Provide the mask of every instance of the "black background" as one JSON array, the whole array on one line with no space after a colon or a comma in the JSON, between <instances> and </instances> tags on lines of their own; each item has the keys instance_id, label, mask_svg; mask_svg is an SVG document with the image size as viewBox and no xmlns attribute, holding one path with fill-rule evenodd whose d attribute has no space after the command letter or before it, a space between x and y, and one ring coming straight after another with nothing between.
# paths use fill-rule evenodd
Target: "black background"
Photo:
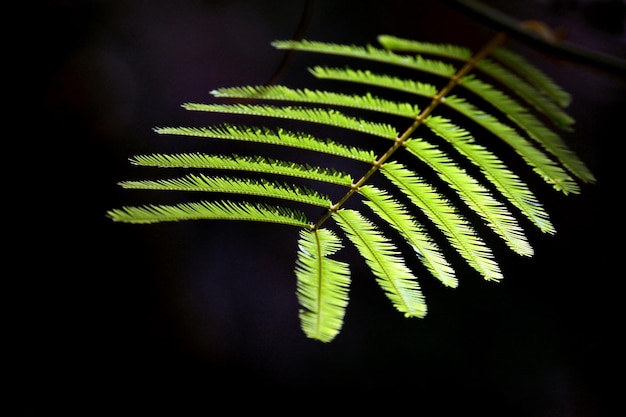
<instances>
[{"instance_id":1,"label":"black background","mask_svg":"<svg viewBox=\"0 0 626 417\"><path fill-rule=\"evenodd\" d=\"M268 393L261 405L307 407L333 399L341 402L350 391L379 393L352 401L355 408L380 399L389 404L401 403L420 416L449 416L464 412L506 416L608 416L609 400L620 393L613 381L623 362L618 341L622 332L622 241L621 165L616 157L624 138L623 122L626 87L624 76L555 58L514 38L508 46L528 57L574 96L568 112L576 119L575 131L563 136L597 176L596 185L582 185L581 195L563 196L541 182L533 182L558 231L555 236L543 235L524 224L537 254L524 260L497 246L495 250L506 278L500 283L488 283L460 265L459 289L446 289L421 277L430 312L425 319L406 319L392 308L358 257L346 248L353 272L351 299L342 333L329 345L306 339L299 327L293 270L298 232L281 226L199 222L139 226L113 223L104 216L107 209L154 200L150 193L120 190L116 182L140 175L126 160L136 153L207 149L203 142L160 136L151 131L154 126L201 124L213 121L208 115L189 114L179 106L185 102L209 102L214 88L267 82L284 57L269 42L292 37L306 5L301 1L49 1L35 12L36 43L28 51L39 63L30 79L41 110L31 112L18 140L28 161L15 169L21 185L10 203L16 207L8 225L19 232L12 240L9 262L20 261L5 279L17 288L9 292L16 374L12 385L18 392L20 415L48 415L55 410L96 412L108 407L143 410L172 403L207 414L228 397L236 410L255 392ZM425 41L461 44L476 50L497 32L440 1L315 1L304 38L341 43L374 44L381 32ZM619 2L539 1L488 2L515 20L536 19L566 30L566 42L625 59L624 14ZM308 83L308 57L296 56L283 75L285 84Z\"/></svg>"}]
</instances>

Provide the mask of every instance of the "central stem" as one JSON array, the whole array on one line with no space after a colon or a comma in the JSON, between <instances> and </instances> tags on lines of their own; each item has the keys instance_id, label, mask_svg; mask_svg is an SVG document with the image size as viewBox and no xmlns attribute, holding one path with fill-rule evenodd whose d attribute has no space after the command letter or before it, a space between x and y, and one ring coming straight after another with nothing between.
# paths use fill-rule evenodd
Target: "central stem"
<instances>
[{"instance_id":1,"label":"central stem","mask_svg":"<svg viewBox=\"0 0 626 417\"><path fill-rule=\"evenodd\" d=\"M506 34L499 33L477 53L470 58L461 69L458 70L450 79L446 86L441 89L432 99L429 105L416 116L412 124L399 136L394 140L394 144L382 155L374 162L370 168L357 182L352 184L344 196L329 208L325 214L319 219L317 223L310 225L311 231L318 230L335 212L339 210L354 193L375 173L379 170L382 166L400 147L404 147L411 134L419 127L438 105L444 102L446 97L455 86L459 84L460 80L472 70L478 63L492 52L496 48L502 45L506 40Z\"/></svg>"}]
</instances>

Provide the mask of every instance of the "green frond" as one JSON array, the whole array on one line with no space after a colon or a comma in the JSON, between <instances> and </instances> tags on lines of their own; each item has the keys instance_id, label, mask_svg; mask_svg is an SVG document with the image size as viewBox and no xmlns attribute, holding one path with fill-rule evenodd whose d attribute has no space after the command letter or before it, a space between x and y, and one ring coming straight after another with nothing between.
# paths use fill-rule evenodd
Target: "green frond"
<instances>
[{"instance_id":1,"label":"green frond","mask_svg":"<svg viewBox=\"0 0 626 417\"><path fill-rule=\"evenodd\" d=\"M530 83L543 92L561 107L567 107L571 102L571 95L565 91L543 72L519 55L506 48L502 47L496 49L492 52L491 56L507 66L529 81Z\"/></svg>"},{"instance_id":2,"label":"green frond","mask_svg":"<svg viewBox=\"0 0 626 417\"><path fill-rule=\"evenodd\" d=\"M458 212L448 200L444 199L442 195L415 173L396 162L388 162L381 167L382 173L406 195L444 234L450 243L467 262L487 280L498 280L502 278L498 265L494 260L492 252L466 220Z\"/></svg>"},{"instance_id":3,"label":"green frond","mask_svg":"<svg viewBox=\"0 0 626 417\"><path fill-rule=\"evenodd\" d=\"M438 91L437 87L431 84L411 80L383 74L377 74L367 70L355 70L348 68L333 68L316 66L309 70L316 78L358 83L378 87L390 89L432 98Z\"/></svg>"},{"instance_id":4,"label":"green frond","mask_svg":"<svg viewBox=\"0 0 626 417\"><path fill-rule=\"evenodd\" d=\"M227 88L211 91L217 97L257 99L288 101L334 106L346 107L371 111L406 117L414 117L420 113L419 106L412 104L386 100L368 93L361 95L344 94L326 91L303 89L293 89L279 85L270 85L268 86L254 86Z\"/></svg>"},{"instance_id":5,"label":"green frond","mask_svg":"<svg viewBox=\"0 0 626 417\"><path fill-rule=\"evenodd\" d=\"M306 133L294 132L279 128L275 131L265 127L257 128L258 127L238 126L225 124L220 126L200 127L174 127L158 128L154 130L160 134L182 135L198 137L206 137L238 141L251 142L290 147L322 153L369 163L375 160L376 156L373 151L344 145L328 139L322 140Z\"/></svg>"},{"instance_id":6,"label":"green frond","mask_svg":"<svg viewBox=\"0 0 626 417\"><path fill-rule=\"evenodd\" d=\"M440 61L427 59L420 56L412 56L396 54L391 51L374 47L370 45L365 46L347 45L304 40L300 41L288 40L286 41L276 41L271 44L278 49L287 49L333 55L338 55L352 58L361 59L395 65L418 70L434 74L445 77L451 77L456 71L455 67L447 63Z\"/></svg>"},{"instance_id":7,"label":"green frond","mask_svg":"<svg viewBox=\"0 0 626 417\"><path fill-rule=\"evenodd\" d=\"M341 330L347 305L350 280L349 264L328 258L342 248L341 240L331 231L324 228L312 231L302 230L298 241L298 252L295 271L297 280L297 297L301 308L299 314L302 329L307 337L325 342L331 342Z\"/></svg>"},{"instance_id":8,"label":"green frond","mask_svg":"<svg viewBox=\"0 0 626 417\"><path fill-rule=\"evenodd\" d=\"M273 128L225 123L199 127L156 127L157 134L197 138L191 142L218 146L225 145L254 149L298 152L297 161L312 155L321 166L269 158L262 153L253 156L199 152L137 155L128 160L138 167L174 168L175 176L119 182L124 189L211 193L211 199L173 204L149 204L111 209L105 215L113 221L124 223L152 223L191 220L232 220L300 227L295 268L300 324L306 337L326 343L335 339L344 324L351 282L350 263L334 259L346 239L355 247L393 307L408 317L424 317L428 310L417 278L403 257L403 251L412 249L426 270L447 287L458 287L456 272L445 254L461 259L486 280L499 280L504 277L489 245L497 234L517 254L529 256L534 253L515 215L517 210L543 232L555 233L547 213L525 183L475 134L455 117L477 127L489 139L499 139L513 149L507 156L525 163L547 183L565 194L581 192L577 181L592 183L596 178L557 133L557 127L570 131L574 121L564 110L571 97L546 75L510 50L497 47L505 37L498 36L477 53L457 45L422 42L385 35L377 37L382 48L301 40L274 41L274 48L345 57L346 64L362 64L360 69L314 66L308 70L317 79L360 84L347 93L270 84L212 89L211 96L236 100L216 104L184 103L185 110L231 115L225 119L266 118ZM353 138L354 132L393 141L378 155L373 150L342 144ZM356 182L347 172L332 169L337 162L364 163ZM408 78L366 70L375 63L375 68L410 69ZM293 125L320 132L333 131L333 139L322 139L308 133L285 129ZM394 160L404 150L416 158L414 169ZM318 185L344 192L336 201L315 189ZM320 213L312 222L303 211L291 207L301 205ZM348 207L361 202L372 211L369 216ZM451 94L454 88L486 107L481 110L468 99ZM432 184L418 174L422 168L433 173ZM399 120L400 129L377 120ZM431 103L420 110L412 101ZM333 220L337 223L332 231L323 223ZM418 129L427 129L429 135L420 139ZM389 190L380 188L378 180L389 183ZM400 102L385 97L408 96ZM426 82L439 77L437 85Z\"/></svg>"},{"instance_id":9,"label":"green frond","mask_svg":"<svg viewBox=\"0 0 626 417\"><path fill-rule=\"evenodd\" d=\"M230 105L188 103L183 105L186 110L214 112L287 119L319 124L342 128L385 138L394 138L398 135L393 127L387 124L370 122L368 121L351 117L333 109L284 107L265 105L256 105L236 104Z\"/></svg>"},{"instance_id":10,"label":"green frond","mask_svg":"<svg viewBox=\"0 0 626 417\"><path fill-rule=\"evenodd\" d=\"M408 317L424 317L428 311L416 278L399 255L399 251L390 239L385 238L373 223L356 211L348 209L340 209L333 216L349 239L356 247L375 276L378 283L396 309Z\"/></svg>"},{"instance_id":11,"label":"green frond","mask_svg":"<svg viewBox=\"0 0 626 417\"><path fill-rule=\"evenodd\" d=\"M205 201L184 203L173 205L158 205L126 206L119 209L114 209L107 212L107 216L116 222L135 223L151 223L190 220L234 220L275 223L303 227L308 227L309 223L302 212L284 207L244 202L235 202L224 200L212 202Z\"/></svg>"},{"instance_id":12,"label":"green frond","mask_svg":"<svg viewBox=\"0 0 626 417\"><path fill-rule=\"evenodd\" d=\"M263 197L283 199L316 206L329 207L332 203L329 197L321 194L314 190L305 187L270 181L263 179L255 179L228 177L211 177L200 174L189 174L183 177L157 180L127 181L119 183L123 188L130 189L164 190L175 191L189 191L210 192L251 195Z\"/></svg>"},{"instance_id":13,"label":"green frond","mask_svg":"<svg viewBox=\"0 0 626 417\"><path fill-rule=\"evenodd\" d=\"M451 188L455 190L464 203L480 216L491 229L502 238L511 249L522 256L531 256L533 252L521 228L514 217L505 206L494 198L488 190L455 164L449 157L438 148L427 142L417 139L411 139L406 142L406 147L408 151L433 169L442 180L449 184Z\"/></svg>"},{"instance_id":14,"label":"green frond","mask_svg":"<svg viewBox=\"0 0 626 417\"><path fill-rule=\"evenodd\" d=\"M533 170L556 189L566 194L573 193L579 193L580 190L578 185L566 171L539 149L530 143L513 128L501 122L493 116L480 110L463 99L455 96L448 96L443 104L462 114L483 127L498 137L513 148Z\"/></svg>"},{"instance_id":15,"label":"green frond","mask_svg":"<svg viewBox=\"0 0 626 417\"><path fill-rule=\"evenodd\" d=\"M469 60L473 53L467 48L455 45L447 44L438 44L418 41L401 38L390 35L379 35L377 39L382 46L386 49L406 53L414 53L438 56L465 61Z\"/></svg>"},{"instance_id":16,"label":"green frond","mask_svg":"<svg viewBox=\"0 0 626 417\"><path fill-rule=\"evenodd\" d=\"M366 185L359 188L359 193L367 199L364 203L370 207L377 215L387 222L399 232L415 251L421 261L431 274L445 285L453 288L457 287L458 283L454 270L445 258L436 243L430 239L424 230L400 203L385 192L371 185Z\"/></svg>"},{"instance_id":17,"label":"green frond","mask_svg":"<svg viewBox=\"0 0 626 417\"><path fill-rule=\"evenodd\" d=\"M454 146L456 150L465 156L474 164L479 167L485 176L507 200L515 206L533 223L543 232L555 233L555 229L550 221L549 216L545 211L534 195L515 173L509 170L501 160L482 146L475 143L474 139L469 132L453 124L447 119L440 116L431 116L426 119L425 123L431 130Z\"/></svg>"},{"instance_id":18,"label":"green frond","mask_svg":"<svg viewBox=\"0 0 626 417\"><path fill-rule=\"evenodd\" d=\"M131 163L135 165L168 168L192 168L213 169L234 170L270 174L309 179L349 187L353 181L350 175L330 168L324 168L271 159L258 156L220 155L215 155L196 153L183 153L179 154L161 154L139 155L131 158Z\"/></svg>"},{"instance_id":19,"label":"green frond","mask_svg":"<svg viewBox=\"0 0 626 417\"><path fill-rule=\"evenodd\" d=\"M476 65L480 70L513 91L540 112L544 114L558 127L571 131L574 119L569 115L559 106L540 90L538 90L533 86L520 77L501 65L489 59L483 59Z\"/></svg>"},{"instance_id":20,"label":"green frond","mask_svg":"<svg viewBox=\"0 0 626 417\"><path fill-rule=\"evenodd\" d=\"M462 84L468 89L474 93L482 97L504 113L507 117L528 134L533 139L551 153L558 158L559 162L568 169L575 175L586 182L595 182L595 178L582 161L567 146L558 135L548 128L537 118L500 90L471 76L467 76L462 79Z\"/></svg>"}]
</instances>

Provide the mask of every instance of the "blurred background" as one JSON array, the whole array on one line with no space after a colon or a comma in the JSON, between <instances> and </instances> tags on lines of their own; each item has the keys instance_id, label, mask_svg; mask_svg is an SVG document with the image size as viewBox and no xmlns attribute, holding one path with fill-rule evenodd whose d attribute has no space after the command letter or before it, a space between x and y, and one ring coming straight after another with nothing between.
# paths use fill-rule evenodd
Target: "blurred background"
<instances>
[{"instance_id":1,"label":"blurred background","mask_svg":"<svg viewBox=\"0 0 626 417\"><path fill-rule=\"evenodd\" d=\"M534 185L557 229L556 236L542 235L524 223L536 255L524 260L497 246L495 251L506 279L499 283L486 282L459 265L459 288L446 290L422 273L421 283L430 309L426 319L406 319L394 310L354 252L344 251L352 265L351 299L342 332L330 345L307 339L300 329L294 277L297 231L282 227L221 222L193 222L139 226L113 223L104 216L107 209L155 201L153 193L122 190L116 182L141 175L127 161L134 154L188 150L215 150L202 142L158 135L151 130L157 126L210 124L214 120L206 114L190 114L180 107L184 102L210 102L212 88L266 83L276 72L285 54L269 46L273 40L292 38L300 27L306 39L356 44L376 44L376 36L383 33L430 42L459 44L477 50L501 28L454 1L262 1L168 0L82 1L48 1L35 12L34 28L40 35L30 51L39 63L32 80L42 107L29 121L38 133L20 138L24 151L37 162L27 169L38 179L15 196L23 206L9 261L20 262L11 275L14 337L18 415L48 415L52 410L131 406L140 410L174 400L205 413L224 400L222 393L243 394L259 391L275 394L264 398L276 406L298 391L295 402L306 398L306 391L324 392L339 402L350 392L409 392L412 411L424 416L452 416L464 411L503 416L608 416L610 400L620 394L612 379L621 376L622 299L615 288L623 280L620 187L616 152L624 137L623 117L626 101L624 69L570 56L560 56L516 36L507 45L540 67L574 97L568 113L576 119L575 130L562 136L598 177L595 185L582 185L582 194L564 197L539 181ZM541 21L555 29L565 44L614 60L625 60L624 1L474 1L496 12L501 22ZM301 87L311 80L306 68L320 58L296 54L280 74L284 83Z\"/></svg>"}]
</instances>

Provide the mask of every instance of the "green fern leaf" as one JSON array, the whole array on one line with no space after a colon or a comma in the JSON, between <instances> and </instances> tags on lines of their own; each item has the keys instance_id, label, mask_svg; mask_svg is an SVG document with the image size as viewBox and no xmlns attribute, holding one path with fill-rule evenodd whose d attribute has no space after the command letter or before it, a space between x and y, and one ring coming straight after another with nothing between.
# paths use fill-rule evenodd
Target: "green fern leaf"
<instances>
[{"instance_id":1,"label":"green fern leaf","mask_svg":"<svg viewBox=\"0 0 626 417\"><path fill-rule=\"evenodd\" d=\"M301 307L299 315L303 332L310 338L326 342L332 341L341 330L348 301L348 294L350 282L349 264L328 258L342 248L341 240L331 231L324 228L312 231L301 230L298 244L298 253L295 271L297 279L297 297Z\"/></svg>"},{"instance_id":2,"label":"green fern leaf","mask_svg":"<svg viewBox=\"0 0 626 417\"><path fill-rule=\"evenodd\" d=\"M370 45L364 47L355 45L345 45L304 40L300 41L286 40L288 41L276 41L271 44L278 49L286 49L342 56L395 65L427 72L447 78L453 76L456 70L452 65L439 61L426 59L420 56L411 56L396 54L390 51L384 49L376 48Z\"/></svg>"},{"instance_id":3,"label":"green fern leaf","mask_svg":"<svg viewBox=\"0 0 626 417\"><path fill-rule=\"evenodd\" d=\"M223 201L210 202L206 201L185 203L173 205L158 205L128 206L108 211L106 215L115 221L130 223L151 223L190 220L234 220L275 223L303 227L308 227L309 223L304 213L288 208L261 204L242 202Z\"/></svg>"},{"instance_id":4,"label":"green fern leaf","mask_svg":"<svg viewBox=\"0 0 626 417\"><path fill-rule=\"evenodd\" d=\"M166 168L205 168L244 171L285 176L320 181L350 187L353 181L349 174L332 169L299 164L287 161L276 160L259 156L219 155L214 155L195 153L184 153L180 154L162 154L140 155L131 158L131 163L136 165Z\"/></svg>"},{"instance_id":5,"label":"green fern leaf","mask_svg":"<svg viewBox=\"0 0 626 417\"><path fill-rule=\"evenodd\" d=\"M303 89L293 89L279 85L272 85L268 86L253 86L234 88L227 88L216 90L212 92L216 97L241 98L252 99L279 100L335 106L348 107L357 109L366 110L407 117L414 117L421 112L419 107L413 104L391 101L375 96L370 93L362 95L344 94L326 91Z\"/></svg>"},{"instance_id":6,"label":"green fern leaf","mask_svg":"<svg viewBox=\"0 0 626 417\"><path fill-rule=\"evenodd\" d=\"M119 183L125 189L137 189L183 191L217 192L222 193L251 195L263 197L283 199L316 206L329 207L332 203L329 197L308 188L295 185L283 184L263 179L249 179L229 177L211 177L203 175L188 174L184 177L158 180L126 181Z\"/></svg>"},{"instance_id":7,"label":"green fern leaf","mask_svg":"<svg viewBox=\"0 0 626 417\"><path fill-rule=\"evenodd\" d=\"M416 278L398 254L399 252L393 243L382 235L378 229L371 222L356 211L348 209L341 209L333 216L344 232L359 251L375 276L379 285L383 290L396 309L408 317L424 317L427 311L425 302Z\"/></svg>"},{"instance_id":8,"label":"green fern leaf","mask_svg":"<svg viewBox=\"0 0 626 417\"><path fill-rule=\"evenodd\" d=\"M154 130L158 133L165 134L214 138L248 142L252 142L282 146L318 152L349 159L370 163L375 160L375 155L372 151L344 145L328 139L322 140L308 134L299 132L293 132L280 128L275 131L265 127L259 128L243 126L226 125L194 128L180 127L158 128Z\"/></svg>"},{"instance_id":9,"label":"green fern leaf","mask_svg":"<svg viewBox=\"0 0 626 417\"><path fill-rule=\"evenodd\" d=\"M315 152L314 158L333 168L338 162L355 161L366 164L356 182L349 173L332 168L270 158L261 153L251 156L196 153L151 154L135 156L129 160L135 166L196 170L227 171L227 175L195 173L161 179L119 182L123 188L217 194L235 197L208 201L121 207L106 213L115 222L150 223L189 220L235 220L282 224L300 228L295 269L301 328L308 338L330 343L341 330L349 299L350 273L348 263L331 259L343 246L341 239L324 224L332 219L364 259L381 289L396 309L409 317L422 317L428 312L417 278L405 262L397 242L412 250L427 271L447 287L458 286L456 274L438 243L447 244L486 280L498 280L503 277L492 251L477 232L490 229L518 254L530 256L533 252L516 217L508 209L517 210L543 232L555 233L550 219L527 185L507 167L505 161L477 142L482 139L455 120L464 118L490 138L502 140L543 180L565 194L581 192L576 180L595 182L594 176L555 131L541 123L544 118L552 119L555 125L568 131L573 121L563 110L570 98L550 79L520 57L500 47L506 36L498 35L477 53L456 45L419 42L383 35L377 39L383 48L308 41L275 41L273 47L357 59L367 64L382 63L393 69L403 67L445 79L441 88L420 80L361 69L315 66L309 70L317 79L359 84L377 92L349 93L306 88L296 89L281 85L230 87L210 91L214 98L244 99L238 104L183 103L186 110L271 119L273 128L225 123L202 127L155 127L157 134L198 138L209 145L221 141L261 144L263 150L277 147L302 153L294 161ZM346 136L334 129L345 129L393 142L378 156L372 150L351 146L334 137L322 139L305 132L289 131L281 125L316 124L312 129ZM432 184L416 171L399 163L397 153L406 152L417 159L417 167L433 173ZM312 182L334 187L345 193L336 200L301 183ZM303 212L291 206L324 207L317 221L311 222ZM421 110L417 103L387 99L384 94L396 96L398 91L427 103ZM371 209L377 224L356 210L345 208L351 202L361 203ZM481 223L475 228L460 210L466 208ZM451 94L452 89L465 90L467 99ZM478 109L471 101L478 98L489 110ZM377 120L399 120L401 129ZM375 121L358 116L359 110L375 117ZM395 194L377 185L382 183L394 188ZM272 103L248 104L253 100L264 100ZM428 136L420 135L422 128L431 130ZM278 205L262 203L266 200L280 201ZM449 113L439 116L440 106Z\"/></svg>"},{"instance_id":10,"label":"green fern leaf","mask_svg":"<svg viewBox=\"0 0 626 417\"><path fill-rule=\"evenodd\" d=\"M451 203L415 173L396 162L390 162L382 166L382 173L404 193L408 196L411 201L444 233L451 244L463 258L487 280L498 280L503 278L498 266L494 260L492 252L466 220L458 212Z\"/></svg>"},{"instance_id":11,"label":"green fern leaf","mask_svg":"<svg viewBox=\"0 0 626 417\"><path fill-rule=\"evenodd\" d=\"M379 189L370 185L360 187L359 192L367 199L364 203L370 207L377 215L394 227L411 246L431 274L445 285L453 288L457 287L458 283L454 270L445 258L436 244L427 234L425 231L398 201L393 199L390 195Z\"/></svg>"},{"instance_id":12,"label":"green fern leaf","mask_svg":"<svg viewBox=\"0 0 626 417\"><path fill-rule=\"evenodd\" d=\"M368 70L356 70L348 68L333 68L316 66L309 70L316 78L349 82L356 83L395 90L431 98L437 94L438 88L431 84L397 77L384 74L378 74Z\"/></svg>"},{"instance_id":13,"label":"green fern leaf","mask_svg":"<svg viewBox=\"0 0 626 417\"><path fill-rule=\"evenodd\" d=\"M398 135L394 128L387 124L371 122L351 117L332 109L314 108L304 108L250 105L237 104L231 105L209 104L187 103L182 106L188 110L238 114L243 115L279 118L321 124L348 129L363 133L386 138L394 138Z\"/></svg>"},{"instance_id":14,"label":"green fern leaf","mask_svg":"<svg viewBox=\"0 0 626 417\"><path fill-rule=\"evenodd\" d=\"M447 44L437 44L406 39L401 38L390 35L379 35L377 38L379 42L385 49L400 52L423 53L429 55L435 55L443 57L465 61L469 60L473 53L467 48L455 45Z\"/></svg>"}]
</instances>

